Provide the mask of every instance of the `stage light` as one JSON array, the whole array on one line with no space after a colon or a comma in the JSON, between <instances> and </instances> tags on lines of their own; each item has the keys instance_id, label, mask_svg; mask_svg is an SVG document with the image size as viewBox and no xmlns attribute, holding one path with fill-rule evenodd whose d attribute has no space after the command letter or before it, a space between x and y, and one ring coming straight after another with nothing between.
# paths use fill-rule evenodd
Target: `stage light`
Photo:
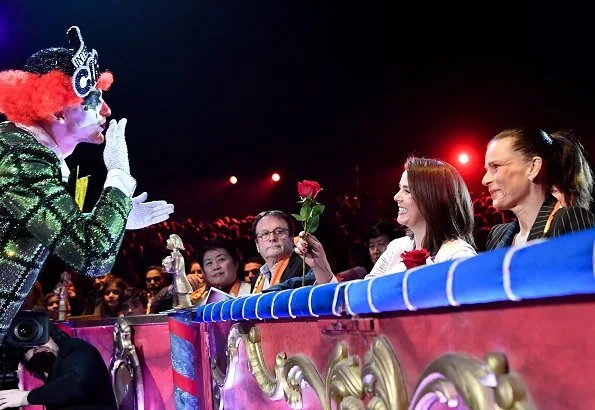
<instances>
[{"instance_id":1,"label":"stage light","mask_svg":"<svg viewBox=\"0 0 595 410\"><path fill-rule=\"evenodd\" d=\"M280 179L280 175L277 173L273 173L271 177L274 182L278 182Z\"/></svg>"},{"instance_id":2,"label":"stage light","mask_svg":"<svg viewBox=\"0 0 595 410\"><path fill-rule=\"evenodd\" d=\"M469 158L468 154L464 153L461 153L458 157L458 159L459 163L463 164L467 164L469 162Z\"/></svg>"},{"instance_id":3,"label":"stage light","mask_svg":"<svg viewBox=\"0 0 595 410\"><path fill-rule=\"evenodd\" d=\"M234 176L231 176L229 180L231 184L236 184L238 182L238 178Z\"/></svg>"}]
</instances>

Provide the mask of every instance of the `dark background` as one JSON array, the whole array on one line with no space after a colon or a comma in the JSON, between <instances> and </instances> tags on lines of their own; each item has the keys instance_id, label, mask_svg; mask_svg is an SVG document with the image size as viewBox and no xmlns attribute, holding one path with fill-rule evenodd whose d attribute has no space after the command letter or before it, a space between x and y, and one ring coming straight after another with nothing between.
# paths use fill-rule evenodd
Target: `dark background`
<instances>
[{"instance_id":1,"label":"dark background","mask_svg":"<svg viewBox=\"0 0 595 410\"><path fill-rule=\"evenodd\" d=\"M88 47L98 50L100 67L114 72L116 81L106 97L115 118L128 117L127 135L132 169L141 190L148 190L151 198L165 198L176 205L176 217L242 216L275 207L297 212L295 183L303 178L319 180L325 189L318 199L326 204L342 193L367 194L377 200L392 201L404 160L410 154L438 157L455 164L457 152L466 151L471 155L470 165L458 166L473 191L479 192L485 143L499 131L515 125L535 125L551 131L561 128L575 129L593 156L595 70L592 14L586 9L556 3L552 6L534 5L417 6L378 2L194 1L1 1L0 6L0 69L21 68L29 55L42 48L67 45L65 31L71 25L79 25ZM80 146L68 162L92 177L89 207L100 190L105 176L100 146ZM275 170L283 177L277 185L269 180ZM227 182L231 174L241 181L234 187Z\"/></svg>"}]
</instances>

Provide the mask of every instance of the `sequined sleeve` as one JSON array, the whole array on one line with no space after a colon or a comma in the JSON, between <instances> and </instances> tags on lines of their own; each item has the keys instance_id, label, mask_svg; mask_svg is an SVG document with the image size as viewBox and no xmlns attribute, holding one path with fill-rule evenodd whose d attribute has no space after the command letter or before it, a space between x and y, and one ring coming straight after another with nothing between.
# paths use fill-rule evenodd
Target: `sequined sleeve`
<instances>
[{"instance_id":1,"label":"sequined sleeve","mask_svg":"<svg viewBox=\"0 0 595 410\"><path fill-rule=\"evenodd\" d=\"M109 272L114 262L123 237L127 217L132 207L131 200L117 188L108 188L104 189L92 212L87 215L83 215L61 181L60 171L57 160L51 151L34 142L4 145L3 155L0 159L0 204L1 212L10 216L18 230L26 231L77 272L89 276L99 276ZM17 240L12 250L10 237L4 248L7 253L18 253Z\"/></svg>"}]
</instances>

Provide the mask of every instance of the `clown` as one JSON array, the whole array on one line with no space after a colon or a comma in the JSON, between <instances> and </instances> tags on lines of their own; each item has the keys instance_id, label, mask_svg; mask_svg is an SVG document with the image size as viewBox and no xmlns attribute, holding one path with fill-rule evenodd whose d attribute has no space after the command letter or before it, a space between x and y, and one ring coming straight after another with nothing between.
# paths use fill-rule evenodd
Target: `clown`
<instances>
[{"instance_id":1,"label":"clown","mask_svg":"<svg viewBox=\"0 0 595 410\"><path fill-rule=\"evenodd\" d=\"M39 51L29 58L23 70L11 70L0 72L0 110L9 121L0 124L0 342L4 337L12 320L22 304L50 253L60 258L73 270L83 275L98 277L107 274L114 263L125 229L138 229L166 220L173 211L173 206L164 201L146 202L147 193L131 198L137 183L130 172L125 134L126 120L112 120L104 136L106 120L112 112L102 97L114 81L112 73L99 71L97 52L86 47L78 27L72 27L66 32L71 48L51 48ZM66 188L69 170L64 160L80 142L100 144L106 142L103 156L108 173L101 196L90 214L82 214Z\"/></svg>"}]
</instances>

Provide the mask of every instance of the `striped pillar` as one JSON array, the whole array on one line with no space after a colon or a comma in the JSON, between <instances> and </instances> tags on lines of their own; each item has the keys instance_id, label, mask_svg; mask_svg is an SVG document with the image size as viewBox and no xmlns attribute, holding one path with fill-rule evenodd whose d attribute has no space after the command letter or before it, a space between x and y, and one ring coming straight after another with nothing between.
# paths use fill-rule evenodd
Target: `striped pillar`
<instances>
[{"instance_id":1,"label":"striped pillar","mask_svg":"<svg viewBox=\"0 0 595 410\"><path fill-rule=\"evenodd\" d=\"M188 311L181 311L171 314L168 318L168 323L169 327L171 352L175 402L176 410L195 410L199 409L199 387L196 369L195 323L192 320L192 313Z\"/></svg>"}]
</instances>

